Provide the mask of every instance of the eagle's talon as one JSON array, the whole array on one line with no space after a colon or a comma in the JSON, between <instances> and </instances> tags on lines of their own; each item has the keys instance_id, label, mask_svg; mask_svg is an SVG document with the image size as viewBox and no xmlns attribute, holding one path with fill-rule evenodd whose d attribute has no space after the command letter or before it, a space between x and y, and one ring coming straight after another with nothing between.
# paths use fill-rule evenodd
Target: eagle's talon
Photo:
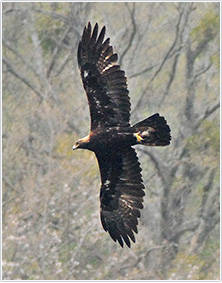
<instances>
[{"instance_id":1,"label":"eagle's talon","mask_svg":"<svg viewBox=\"0 0 222 283\"><path fill-rule=\"evenodd\" d=\"M140 136L139 131L138 133L134 133L134 135L137 139L138 142L143 141L141 140L145 140Z\"/></svg>"}]
</instances>

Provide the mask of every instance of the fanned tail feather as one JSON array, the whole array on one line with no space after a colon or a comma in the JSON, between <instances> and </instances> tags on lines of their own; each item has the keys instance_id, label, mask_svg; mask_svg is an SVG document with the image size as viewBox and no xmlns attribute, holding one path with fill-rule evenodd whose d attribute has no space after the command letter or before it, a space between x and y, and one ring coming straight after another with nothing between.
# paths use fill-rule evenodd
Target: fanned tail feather
<instances>
[{"instance_id":1,"label":"fanned tail feather","mask_svg":"<svg viewBox=\"0 0 222 283\"><path fill-rule=\"evenodd\" d=\"M134 136L135 136L137 140L137 144L141 144L149 146L165 146L170 144L171 137L170 133L170 129L165 119L157 113L136 124L132 127L134 131Z\"/></svg>"}]
</instances>

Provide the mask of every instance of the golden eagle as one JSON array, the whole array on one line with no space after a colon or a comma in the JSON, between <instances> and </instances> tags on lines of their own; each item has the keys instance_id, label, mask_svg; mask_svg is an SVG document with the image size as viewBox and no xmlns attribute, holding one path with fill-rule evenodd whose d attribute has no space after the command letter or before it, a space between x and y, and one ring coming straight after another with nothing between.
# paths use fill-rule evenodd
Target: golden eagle
<instances>
[{"instance_id":1,"label":"golden eagle","mask_svg":"<svg viewBox=\"0 0 222 283\"><path fill-rule=\"evenodd\" d=\"M101 188L100 192L101 210L101 220L104 230L109 232L112 239L118 242L123 248L124 242L130 247L130 238L135 244L135 238L133 232L137 233L138 218L140 217L140 211L143 207L144 187L142 179L140 165L135 150L131 147L137 144L149 146L165 146L169 144L171 139L170 133L170 129L164 118L156 114L132 126L130 124L130 101L127 88L127 80L124 72L116 62L118 58L116 53L113 53L113 49L110 45L110 38L104 39L106 27L104 26L98 36L98 24L96 23L93 31L89 22L83 32L78 48L78 63L81 74L83 85L87 95L90 110L91 120L91 129L89 135L77 141L73 149L81 148L90 150L94 152L97 158L100 170L101 178Z\"/></svg>"}]
</instances>

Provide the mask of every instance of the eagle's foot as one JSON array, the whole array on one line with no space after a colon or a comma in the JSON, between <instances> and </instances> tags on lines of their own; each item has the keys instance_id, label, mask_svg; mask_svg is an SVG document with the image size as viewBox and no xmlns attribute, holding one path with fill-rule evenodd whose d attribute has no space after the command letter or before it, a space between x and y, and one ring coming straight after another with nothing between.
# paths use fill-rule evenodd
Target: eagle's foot
<instances>
[{"instance_id":1,"label":"eagle's foot","mask_svg":"<svg viewBox=\"0 0 222 283\"><path fill-rule=\"evenodd\" d=\"M136 132L138 133L134 133L134 135L137 139L138 142L142 142L140 141L145 140L141 137L140 132Z\"/></svg>"}]
</instances>

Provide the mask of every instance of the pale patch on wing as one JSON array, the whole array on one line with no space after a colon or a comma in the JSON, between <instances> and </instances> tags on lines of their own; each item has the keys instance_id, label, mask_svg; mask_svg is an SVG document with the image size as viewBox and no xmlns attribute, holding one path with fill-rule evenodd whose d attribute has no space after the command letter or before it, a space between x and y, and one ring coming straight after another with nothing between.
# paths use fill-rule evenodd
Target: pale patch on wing
<instances>
[{"instance_id":1,"label":"pale patch on wing","mask_svg":"<svg viewBox=\"0 0 222 283\"><path fill-rule=\"evenodd\" d=\"M107 179L104 184L106 186L108 186L110 184L110 180Z\"/></svg>"},{"instance_id":2,"label":"pale patch on wing","mask_svg":"<svg viewBox=\"0 0 222 283\"><path fill-rule=\"evenodd\" d=\"M102 106L100 102L96 97L97 96L93 96L93 98L95 102L97 107L101 108Z\"/></svg>"},{"instance_id":3,"label":"pale patch on wing","mask_svg":"<svg viewBox=\"0 0 222 283\"><path fill-rule=\"evenodd\" d=\"M149 134L148 130L144 131L140 134L144 135L148 135Z\"/></svg>"},{"instance_id":4,"label":"pale patch on wing","mask_svg":"<svg viewBox=\"0 0 222 283\"><path fill-rule=\"evenodd\" d=\"M83 74L84 78L87 78L89 74L90 73L86 70L84 70Z\"/></svg>"},{"instance_id":5,"label":"pale patch on wing","mask_svg":"<svg viewBox=\"0 0 222 283\"><path fill-rule=\"evenodd\" d=\"M126 205L126 207L131 208L129 209L133 209L133 207L127 200L122 197L121 196L120 201Z\"/></svg>"},{"instance_id":6,"label":"pale patch on wing","mask_svg":"<svg viewBox=\"0 0 222 283\"><path fill-rule=\"evenodd\" d=\"M101 72L102 73L103 73L107 70L109 69L114 65L111 63L105 67Z\"/></svg>"},{"instance_id":7,"label":"pale patch on wing","mask_svg":"<svg viewBox=\"0 0 222 283\"><path fill-rule=\"evenodd\" d=\"M109 186L110 184L110 180L107 179L104 184L105 190L105 191L109 191L110 190Z\"/></svg>"}]
</instances>

